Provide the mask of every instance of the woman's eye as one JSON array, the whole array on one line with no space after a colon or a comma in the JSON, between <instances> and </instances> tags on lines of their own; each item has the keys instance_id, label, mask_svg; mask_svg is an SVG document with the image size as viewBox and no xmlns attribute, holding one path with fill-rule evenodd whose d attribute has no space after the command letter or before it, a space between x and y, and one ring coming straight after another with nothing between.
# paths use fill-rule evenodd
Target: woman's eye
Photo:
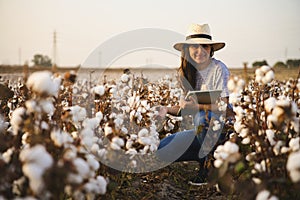
<instances>
[{"instance_id":1,"label":"woman's eye","mask_svg":"<svg viewBox=\"0 0 300 200\"><path fill-rule=\"evenodd\" d=\"M202 44L201 46L206 49L207 48L210 46L207 44Z\"/></svg>"},{"instance_id":2,"label":"woman's eye","mask_svg":"<svg viewBox=\"0 0 300 200\"><path fill-rule=\"evenodd\" d=\"M192 44L191 47L195 49L197 49L199 46L199 44Z\"/></svg>"}]
</instances>

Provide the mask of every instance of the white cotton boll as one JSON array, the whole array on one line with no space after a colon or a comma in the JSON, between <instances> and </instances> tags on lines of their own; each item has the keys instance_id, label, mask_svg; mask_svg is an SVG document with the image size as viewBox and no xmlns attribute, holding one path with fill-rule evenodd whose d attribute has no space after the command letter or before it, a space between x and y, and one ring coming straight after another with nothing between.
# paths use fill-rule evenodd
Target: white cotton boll
<instances>
[{"instance_id":1,"label":"white cotton boll","mask_svg":"<svg viewBox=\"0 0 300 200\"><path fill-rule=\"evenodd\" d=\"M273 97L268 98L267 101L266 99L264 103L266 112L271 113L274 108L276 105L276 99Z\"/></svg>"},{"instance_id":2,"label":"white cotton boll","mask_svg":"<svg viewBox=\"0 0 300 200\"><path fill-rule=\"evenodd\" d=\"M142 100L141 103L142 106L146 108L148 107L147 102L147 100Z\"/></svg>"},{"instance_id":3,"label":"white cotton boll","mask_svg":"<svg viewBox=\"0 0 300 200\"><path fill-rule=\"evenodd\" d=\"M112 143L114 143L121 147L125 145L123 144L125 144L123 139L118 137L114 137L112 140Z\"/></svg>"},{"instance_id":4,"label":"white cotton boll","mask_svg":"<svg viewBox=\"0 0 300 200\"><path fill-rule=\"evenodd\" d=\"M128 149L132 148L132 144L135 143L133 141L129 139L129 140L126 141L126 146L125 144L126 149Z\"/></svg>"},{"instance_id":5,"label":"white cotton boll","mask_svg":"<svg viewBox=\"0 0 300 200\"><path fill-rule=\"evenodd\" d=\"M70 183L81 184L83 181L83 177L81 175L72 173L69 173L67 177L67 181Z\"/></svg>"},{"instance_id":6,"label":"white cotton boll","mask_svg":"<svg viewBox=\"0 0 300 200\"><path fill-rule=\"evenodd\" d=\"M130 107L133 108L135 101L134 102L135 98L136 97L132 96L128 98L127 102Z\"/></svg>"},{"instance_id":7,"label":"white cotton boll","mask_svg":"<svg viewBox=\"0 0 300 200\"><path fill-rule=\"evenodd\" d=\"M291 129L292 127L295 131L295 132L299 133L300 131L300 129L299 118L297 118L295 117L291 122Z\"/></svg>"},{"instance_id":8,"label":"white cotton boll","mask_svg":"<svg viewBox=\"0 0 300 200\"><path fill-rule=\"evenodd\" d=\"M86 128L81 131L81 135L84 137L88 137L92 138L94 135L93 129L92 131L90 128Z\"/></svg>"},{"instance_id":9,"label":"white cotton boll","mask_svg":"<svg viewBox=\"0 0 300 200\"><path fill-rule=\"evenodd\" d=\"M214 122L212 130L215 131L220 130L221 129L221 125L219 121L218 120L214 120L213 124Z\"/></svg>"},{"instance_id":10,"label":"white cotton boll","mask_svg":"<svg viewBox=\"0 0 300 200\"><path fill-rule=\"evenodd\" d=\"M267 190L263 190L259 192L256 197L256 200L269 200L270 194L271 193Z\"/></svg>"},{"instance_id":11,"label":"white cotton boll","mask_svg":"<svg viewBox=\"0 0 300 200\"><path fill-rule=\"evenodd\" d=\"M236 85L234 79L229 79L227 84L228 90L232 92L233 91L235 91L236 87Z\"/></svg>"},{"instance_id":12,"label":"white cotton boll","mask_svg":"<svg viewBox=\"0 0 300 200\"><path fill-rule=\"evenodd\" d=\"M39 194L42 190L44 186L44 183L42 179L42 176L44 172L44 169L43 169L38 165L34 163L23 164L22 170L25 176L27 176L29 179L29 185L34 194Z\"/></svg>"},{"instance_id":13,"label":"white cotton boll","mask_svg":"<svg viewBox=\"0 0 300 200\"><path fill-rule=\"evenodd\" d=\"M224 146L224 150L230 153L235 153L239 151L239 146L236 144L229 141L225 142Z\"/></svg>"},{"instance_id":14,"label":"white cotton boll","mask_svg":"<svg viewBox=\"0 0 300 200\"><path fill-rule=\"evenodd\" d=\"M128 129L126 127L122 127L121 130L121 132L125 134L125 135L128 134Z\"/></svg>"},{"instance_id":15,"label":"white cotton boll","mask_svg":"<svg viewBox=\"0 0 300 200\"><path fill-rule=\"evenodd\" d=\"M39 144L36 145L30 148L23 149L20 154L19 157L22 162L31 163L35 163L44 169L49 168L53 163L53 159L50 154L46 151L45 147Z\"/></svg>"},{"instance_id":16,"label":"white cotton boll","mask_svg":"<svg viewBox=\"0 0 300 200\"><path fill-rule=\"evenodd\" d=\"M81 177L86 178L88 177L89 171L90 171L89 166L85 160L81 158L77 157L79 158L74 159L73 164L76 170Z\"/></svg>"},{"instance_id":17,"label":"white cotton boll","mask_svg":"<svg viewBox=\"0 0 300 200\"><path fill-rule=\"evenodd\" d=\"M154 152L157 151L158 147L158 145L154 144L152 140L152 144L150 144L150 152Z\"/></svg>"},{"instance_id":18,"label":"white cotton boll","mask_svg":"<svg viewBox=\"0 0 300 200\"><path fill-rule=\"evenodd\" d=\"M144 128L140 130L138 134L138 137L147 137L149 135L149 131L145 128Z\"/></svg>"},{"instance_id":19,"label":"white cotton boll","mask_svg":"<svg viewBox=\"0 0 300 200\"><path fill-rule=\"evenodd\" d=\"M289 147L293 150L291 151L296 151L300 149L300 143L299 142L300 138L298 137L296 138L292 138L289 143Z\"/></svg>"},{"instance_id":20,"label":"white cotton boll","mask_svg":"<svg viewBox=\"0 0 300 200\"><path fill-rule=\"evenodd\" d=\"M0 133L4 132L4 130L6 130L8 128L9 124L9 122L5 122L1 114L0 117Z\"/></svg>"},{"instance_id":21,"label":"white cotton boll","mask_svg":"<svg viewBox=\"0 0 300 200\"><path fill-rule=\"evenodd\" d=\"M112 127L110 127L108 123L107 123L104 128L105 136L109 136L107 135L112 134L113 130Z\"/></svg>"},{"instance_id":22,"label":"white cotton boll","mask_svg":"<svg viewBox=\"0 0 300 200\"><path fill-rule=\"evenodd\" d=\"M214 161L214 166L217 168L221 167L221 166L223 163L223 161L218 159Z\"/></svg>"},{"instance_id":23,"label":"white cotton boll","mask_svg":"<svg viewBox=\"0 0 300 200\"><path fill-rule=\"evenodd\" d=\"M239 90L242 90L243 89L245 85L245 81L243 79L239 79L237 82L237 86Z\"/></svg>"},{"instance_id":24,"label":"white cotton boll","mask_svg":"<svg viewBox=\"0 0 300 200\"><path fill-rule=\"evenodd\" d=\"M67 149L63 155L63 158L66 160L70 161L75 159L77 155L76 151L74 151L70 149L68 149L68 151Z\"/></svg>"},{"instance_id":25,"label":"white cotton boll","mask_svg":"<svg viewBox=\"0 0 300 200\"><path fill-rule=\"evenodd\" d=\"M283 147L283 142L281 141L277 141L275 145L274 146L273 151L275 155L279 155L281 152L282 154L281 149L282 145Z\"/></svg>"},{"instance_id":26,"label":"white cotton boll","mask_svg":"<svg viewBox=\"0 0 300 200\"><path fill-rule=\"evenodd\" d=\"M43 112L49 114L51 117L54 113L55 109L53 104L52 101L48 100L41 100L40 102L39 100L39 104Z\"/></svg>"},{"instance_id":27,"label":"white cotton boll","mask_svg":"<svg viewBox=\"0 0 300 200\"><path fill-rule=\"evenodd\" d=\"M249 133L249 129L247 128L242 128L239 133L239 137L240 136L243 138L247 137L248 133Z\"/></svg>"},{"instance_id":28,"label":"white cotton boll","mask_svg":"<svg viewBox=\"0 0 300 200\"><path fill-rule=\"evenodd\" d=\"M147 137L139 137L138 141L140 144L147 145L151 145L152 143L152 142L151 138Z\"/></svg>"},{"instance_id":29,"label":"white cotton boll","mask_svg":"<svg viewBox=\"0 0 300 200\"><path fill-rule=\"evenodd\" d=\"M94 117L96 118L86 118L83 122L82 124L84 128L88 128L93 130L99 126L100 122L100 118Z\"/></svg>"},{"instance_id":30,"label":"white cotton boll","mask_svg":"<svg viewBox=\"0 0 300 200\"><path fill-rule=\"evenodd\" d=\"M236 93L230 93L229 98L229 103L234 105L240 102L241 100L241 95Z\"/></svg>"},{"instance_id":31,"label":"white cotton boll","mask_svg":"<svg viewBox=\"0 0 300 200\"><path fill-rule=\"evenodd\" d=\"M105 91L105 86L101 85L99 86L97 86L92 89L92 90L94 93L99 95L100 96L104 95Z\"/></svg>"},{"instance_id":32,"label":"white cotton boll","mask_svg":"<svg viewBox=\"0 0 300 200\"><path fill-rule=\"evenodd\" d=\"M266 73L264 78L263 81L264 84L270 83L274 78L274 72L271 70Z\"/></svg>"},{"instance_id":33,"label":"white cotton boll","mask_svg":"<svg viewBox=\"0 0 300 200\"><path fill-rule=\"evenodd\" d=\"M91 168L91 169L95 171L99 169L100 165L99 162L94 158L96 157L90 154L87 154L86 156L87 162Z\"/></svg>"},{"instance_id":34,"label":"white cotton boll","mask_svg":"<svg viewBox=\"0 0 300 200\"><path fill-rule=\"evenodd\" d=\"M96 113L95 116L97 118L100 120L99 123L102 121L103 117L103 113L100 111Z\"/></svg>"},{"instance_id":35,"label":"white cotton boll","mask_svg":"<svg viewBox=\"0 0 300 200\"><path fill-rule=\"evenodd\" d=\"M38 112L38 113L42 111L41 110L39 106L38 106L36 101L34 100L29 100L25 102L25 105L27 109L27 112L31 113Z\"/></svg>"},{"instance_id":36,"label":"white cotton boll","mask_svg":"<svg viewBox=\"0 0 300 200\"><path fill-rule=\"evenodd\" d=\"M299 182L300 180L300 161L299 163L300 157L300 151L296 151L298 152L294 152L289 155L286 167L289 172L289 175L292 181L295 182Z\"/></svg>"},{"instance_id":37,"label":"white cotton boll","mask_svg":"<svg viewBox=\"0 0 300 200\"><path fill-rule=\"evenodd\" d=\"M262 180L261 182L261 179L257 178L252 178L253 182L258 185L261 184Z\"/></svg>"},{"instance_id":38,"label":"white cotton boll","mask_svg":"<svg viewBox=\"0 0 300 200\"><path fill-rule=\"evenodd\" d=\"M275 142L274 137L275 135L273 130L268 129L267 131L266 129L266 132L267 138L270 143L271 146L274 146L276 144L276 140Z\"/></svg>"},{"instance_id":39,"label":"white cotton boll","mask_svg":"<svg viewBox=\"0 0 300 200\"><path fill-rule=\"evenodd\" d=\"M249 144L251 140L249 139L251 138L247 137L243 139L241 143L247 145L245 144Z\"/></svg>"},{"instance_id":40,"label":"white cotton boll","mask_svg":"<svg viewBox=\"0 0 300 200\"><path fill-rule=\"evenodd\" d=\"M99 175L99 176L96 177L97 182L97 186L99 194L104 194L106 193L107 183L107 182L104 178L104 177Z\"/></svg>"},{"instance_id":41,"label":"white cotton boll","mask_svg":"<svg viewBox=\"0 0 300 200\"><path fill-rule=\"evenodd\" d=\"M267 65L262 65L264 66L260 67L260 69L262 72L264 74L271 70L271 67Z\"/></svg>"},{"instance_id":42,"label":"white cotton boll","mask_svg":"<svg viewBox=\"0 0 300 200\"><path fill-rule=\"evenodd\" d=\"M60 84L60 82L54 81L51 77L52 74L48 71L39 71L31 74L28 79L26 84L29 89L37 93L41 94L45 94L51 96L57 96Z\"/></svg>"},{"instance_id":43,"label":"white cotton boll","mask_svg":"<svg viewBox=\"0 0 300 200\"><path fill-rule=\"evenodd\" d=\"M83 121L86 117L87 116L86 109L77 105L76 106L70 107L71 112L72 116L72 120L75 122Z\"/></svg>"},{"instance_id":44,"label":"white cotton boll","mask_svg":"<svg viewBox=\"0 0 300 200\"><path fill-rule=\"evenodd\" d=\"M11 157L14 151L14 148L9 148L9 149L2 154L2 155L4 162L9 163L11 159ZM0 157L1 159L1 154Z\"/></svg>"},{"instance_id":45,"label":"white cotton boll","mask_svg":"<svg viewBox=\"0 0 300 200\"><path fill-rule=\"evenodd\" d=\"M135 134L130 134L130 139L134 141L139 137Z\"/></svg>"},{"instance_id":46,"label":"white cotton boll","mask_svg":"<svg viewBox=\"0 0 300 200\"><path fill-rule=\"evenodd\" d=\"M123 83L127 83L130 79L129 75L125 74L122 74L121 76L121 80Z\"/></svg>"},{"instance_id":47,"label":"white cotton boll","mask_svg":"<svg viewBox=\"0 0 300 200\"><path fill-rule=\"evenodd\" d=\"M91 148L93 144L93 137L84 137L81 141L83 146L88 147L86 148Z\"/></svg>"},{"instance_id":48,"label":"white cotton boll","mask_svg":"<svg viewBox=\"0 0 300 200\"><path fill-rule=\"evenodd\" d=\"M134 158L132 157L134 156L137 154L137 150L133 148L129 148L125 153L133 156L130 158Z\"/></svg>"},{"instance_id":49,"label":"white cotton boll","mask_svg":"<svg viewBox=\"0 0 300 200\"><path fill-rule=\"evenodd\" d=\"M50 134L50 137L53 142L54 140L54 144L59 147L61 147L63 143L62 138L60 131L56 130L54 132L53 130Z\"/></svg>"},{"instance_id":50,"label":"white cotton boll","mask_svg":"<svg viewBox=\"0 0 300 200\"><path fill-rule=\"evenodd\" d=\"M122 115L118 115L114 120L114 123L116 127L121 127L121 124L122 126L124 119L123 121L123 116Z\"/></svg>"},{"instance_id":51,"label":"white cotton boll","mask_svg":"<svg viewBox=\"0 0 300 200\"><path fill-rule=\"evenodd\" d=\"M26 111L24 107L20 107L16 109L15 109L12 114L12 116L10 122L12 126L14 133L15 134L17 134L19 127L19 125L23 122L23 118L22 117L25 113Z\"/></svg>"}]
</instances>

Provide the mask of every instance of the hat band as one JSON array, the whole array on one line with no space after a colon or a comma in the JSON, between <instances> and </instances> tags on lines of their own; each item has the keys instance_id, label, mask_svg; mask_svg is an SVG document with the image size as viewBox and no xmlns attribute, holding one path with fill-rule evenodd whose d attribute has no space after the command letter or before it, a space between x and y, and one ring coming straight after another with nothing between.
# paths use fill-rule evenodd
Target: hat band
<instances>
[{"instance_id":1,"label":"hat band","mask_svg":"<svg viewBox=\"0 0 300 200\"><path fill-rule=\"evenodd\" d=\"M195 35L190 35L186 37L186 40L194 38L204 38L212 40L212 37L210 35L204 34L193 34Z\"/></svg>"}]
</instances>

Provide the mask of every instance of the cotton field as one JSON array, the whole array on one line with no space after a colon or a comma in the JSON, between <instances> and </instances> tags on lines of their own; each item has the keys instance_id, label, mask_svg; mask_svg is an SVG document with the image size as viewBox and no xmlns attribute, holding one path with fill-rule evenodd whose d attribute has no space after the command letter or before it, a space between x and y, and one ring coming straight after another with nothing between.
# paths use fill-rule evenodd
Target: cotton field
<instances>
[{"instance_id":1,"label":"cotton field","mask_svg":"<svg viewBox=\"0 0 300 200\"><path fill-rule=\"evenodd\" d=\"M152 166L147 163L156 152L161 138L178 131L191 128L191 116L174 117L169 115L163 120L158 118L158 105L177 105L182 92L175 77L166 77L157 81L150 81L146 78L125 72L118 80L109 80L87 84L87 80L78 78L76 73L71 71L63 74L39 71L33 73L27 78L12 80L3 80L2 85L10 89L1 94L0 139L0 199L28 198L37 199L97 199L107 192L110 182L109 173L103 165L125 172L148 172ZM221 191L250 199L275 199L300 197L300 143L299 139L300 89L300 78L277 82L274 70L266 65L256 70L255 78L247 82L240 77L232 76L228 83L228 87L231 92L230 102L233 106L235 114L234 119L219 119L226 125L222 127L217 119L211 123L214 131L223 128L223 132L228 133L226 141L218 145L214 154L210 156L213 164L211 168L212 176L210 183L219 187ZM223 102L219 102L219 110L226 108Z\"/></svg>"}]
</instances>

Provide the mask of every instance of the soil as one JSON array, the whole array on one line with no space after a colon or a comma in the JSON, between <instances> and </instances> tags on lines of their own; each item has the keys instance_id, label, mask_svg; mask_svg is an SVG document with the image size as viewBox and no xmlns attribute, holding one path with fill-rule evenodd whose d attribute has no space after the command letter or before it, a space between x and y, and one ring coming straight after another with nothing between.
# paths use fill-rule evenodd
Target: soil
<instances>
[{"instance_id":1,"label":"soil","mask_svg":"<svg viewBox=\"0 0 300 200\"><path fill-rule=\"evenodd\" d=\"M140 199L144 200L153 199L165 199L163 200L184 199L213 199L215 200L238 199L231 195L227 195L220 192L215 185L192 186L187 182L197 175L198 162L182 162L180 163L174 163L162 169L153 172L142 174L133 174L114 171L110 169L108 189L106 195L99 197L102 199Z\"/></svg>"}]
</instances>

